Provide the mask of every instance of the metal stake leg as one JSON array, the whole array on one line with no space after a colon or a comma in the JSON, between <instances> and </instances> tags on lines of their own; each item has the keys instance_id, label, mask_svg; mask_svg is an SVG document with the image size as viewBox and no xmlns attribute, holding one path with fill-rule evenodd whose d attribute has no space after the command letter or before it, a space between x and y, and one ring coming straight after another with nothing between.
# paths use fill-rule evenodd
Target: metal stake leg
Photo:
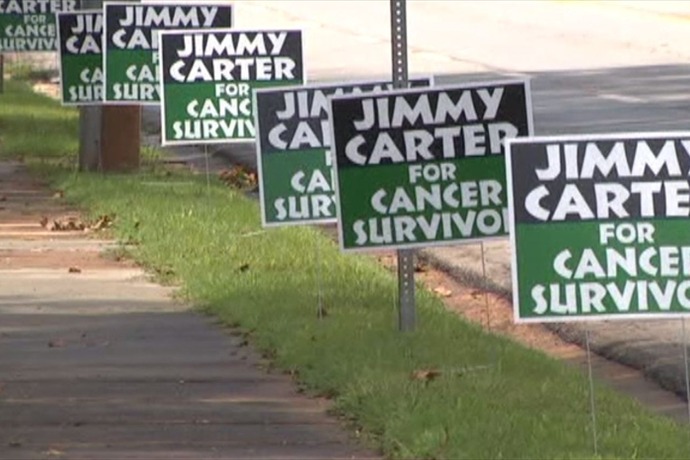
<instances>
[{"instance_id":1,"label":"metal stake leg","mask_svg":"<svg viewBox=\"0 0 690 460\"><path fill-rule=\"evenodd\" d=\"M322 262L320 244L321 246L319 233L315 233L315 244L316 262L315 269L316 273L317 295L317 317L322 320L325 316L323 304L323 289L322 282L321 271L324 265Z\"/></svg>"},{"instance_id":2,"label":"metal stake leg","mask_svg":"<svg viewBox=\"0 0 690 460\"><path fill-rule=\"evenodd\" d=\"M585 330L586 348L588 371L590 402L591 419L594 455L597 456L598 454L597 427L596 420L596 415L595 394L591 359L590 340L589 328Z\"/></svg>"},{"instance_id":3,"label":"metal stake leg","mask_svg":"<svg viewBox=\"0 0 690 460\"><path fill-rule=\"evenodd\" d=\"M210 178L210 166L209 161L208 144L204 144L205 166L206 174L207 190L207 194L210 194L210 189L211 185Z\"/></svg>"},{"instance_id":4,"label":"metal stake leg","mask_svg":"<svg viewBox=\"0 0 690 460\"><path fill-rule=\"evenodd\" d=\"M686 332L685 321L685 317L681 318L682 326L682 342L684 365L685 374L686 396L687 403L688 419L690 423L690 373L688 361L687 341Z\"/></svg>"}]
</instances>

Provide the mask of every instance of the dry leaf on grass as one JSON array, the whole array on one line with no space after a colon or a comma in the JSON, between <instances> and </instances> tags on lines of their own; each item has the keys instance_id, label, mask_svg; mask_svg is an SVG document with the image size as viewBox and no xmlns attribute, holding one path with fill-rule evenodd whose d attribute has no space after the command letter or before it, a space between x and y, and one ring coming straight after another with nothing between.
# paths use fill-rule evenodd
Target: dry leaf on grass
<instances>
[{"instance_id":1,"label":"dry leaf on grass","mask_svg":"<svg viewBox=\"0 0 690 460\"><path fill-rule=\"evenodd\" d=\"M101 215L94 223L90 225L89 229L96 231L111 227L113 223L113 218L108 215Z\"/></svg>"},{"instance_id":2,"label":"dry leaf on grass","mask_svg":"<svg viewBox=\"0 0 690 460\"><path fill-rule=\"evenodd\" d=\"M426 382L432 381L441 375L441 371L434 369L420 369L412 372L411 377L412 380L418 380Z\"/></svg>"},{"instance_id":3,"label":"dry leaf on grass","mask_svg":"<svg viewBox=\"0 0 690 460\"><path fill-rule=\"evenodd\" d=\"M83 271L80 268L76 267L69 267L68 272L69 273L80 273Z\"/></svg>"},{"instance_id":4,"label":"dry leaf on grass","mask_svg":"<svg viewBox=\"0 0 690 460\"><path fill-rule=\"evenodd\" d=\"M58 190L53 194L53 198L55 199L59 199L64 197L64 192L62 190Z\"/></svg>"},{"instance_id":5,"label":"dry leaf on grass","mask_svg":"<svg viewBox=\"0 0 690 460\"><path fill-rule=\"evenodd\" d=\"M442 286L441 286L434 288L432 291L441 297L448 297L452 295L452 291L449 289Z\"/></svg>"},{"instance_id":6,"label":"dry leaf on grass","mask_svg":"<svg viewBox=\"0 0 690 460\"><path fill-rule=\"evenodd\" d=\"M244 167L239 165L235 165L228 169L222 171L219 175L219 179L226 185L235 188L244 190L249 189L254 189L257 185L257 177L255 172L251 171Z\"/></svg>"},{"instance_id":7,"label":"dry leaf on grass","mask_svg":"<svg viewBox=\"0 0 690 460\"><path fill-rule=\"evenodd\" d=\"M415 263L414 270L417 273L424 273L428 271L429 270L427 264L418 261Z\"/></svg>"}]
</instances>

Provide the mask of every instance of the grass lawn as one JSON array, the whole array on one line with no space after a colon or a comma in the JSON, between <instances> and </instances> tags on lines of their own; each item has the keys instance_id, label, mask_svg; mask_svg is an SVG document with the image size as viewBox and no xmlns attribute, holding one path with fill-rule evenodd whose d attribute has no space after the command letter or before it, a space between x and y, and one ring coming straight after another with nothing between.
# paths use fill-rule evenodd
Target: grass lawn
<instances>
[{"instance_id":1,"label":"grass lawn","mask_svg":"<svg viewBox=\"0 0 690 460\"><path fill-rule=\"evenodd\" d=\"M143 265L181 286L181 295L206 312L247 333L252 343L269 357L275 366L295 374L301 385L313 392L332 397L337 411L351 420L371 443L392 458L523 458L528 459L585 458L690 458L690 439L688 428L646 411L630 399L600 386L596 390L600 457L593 457L587 380L580 372L541 353L485 332L444 309L440 300L422 289L418 294L418 330L410 334L397 333L394 304L395 278L368 257L342 255L330 240L310 227L261 230L258 204L216 182L208 191L204 178L185 173L144 172L134 175L77 174L45 165L39 168L73 201L94 214L115 214L114 234L120 239L133 244L132 256ZM55 103L29 93L27 88L11 84L0 98L0 158L14 155L55 156L56 150L41 147L61 143L75 147L74 111L58 109ZM25 135L34 121L26 115L26 104L34 104L48 126L64 126L59 138L51 129L44 144L36 144ZM317 319L317 274L324 286L325 319ZM413 372L426 369L438 370L440 375L432 380L410 378ZM498 362L488 361L496 349ZM321 260L315 258L318 243Z\"/></svg>"},{"instance_id":2,"label":"grass lawn","mask_svg":"<svg viewBox=\"0 0 690 460\"><path fill-rule=\"evenodd\" d=\"M54 103L47 103L47 98L41 95L30 92L28 87L25 83L9 80L5 82L4 94L0 94L0 157L21 157L39 154L44 157L60 158L69 155L74 155L78 148L78 112L74 110L67 110Z\"/></svg>"}]
</instances>

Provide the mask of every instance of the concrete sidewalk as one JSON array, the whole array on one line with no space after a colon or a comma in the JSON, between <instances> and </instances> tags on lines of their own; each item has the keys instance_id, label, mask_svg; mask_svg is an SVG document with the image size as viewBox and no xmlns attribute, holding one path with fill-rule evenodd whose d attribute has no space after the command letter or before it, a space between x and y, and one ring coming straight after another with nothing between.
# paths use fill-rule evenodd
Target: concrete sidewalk
<instances>
[{"instance_id":1,"label":"concrete sidewalk","mask_svg":"<svg viewBox=\"0 0 690 460\"><path fill-rule=\"evenodd\" d=\"M50 232L38 224L42 216L60 217L70 210L26 174L20 164L0 163L0 459L68 458L73 459L283 459L370 458L375 456L357 445L336 419L326 416L327 402L300 395L289 378L265 373L259 366L259 358L240 337L234 336L170 298L171 289L151 283L140 269L129 263L100 256L112 243L89 237L82 232Z\"/></svg>"}]
</instances>

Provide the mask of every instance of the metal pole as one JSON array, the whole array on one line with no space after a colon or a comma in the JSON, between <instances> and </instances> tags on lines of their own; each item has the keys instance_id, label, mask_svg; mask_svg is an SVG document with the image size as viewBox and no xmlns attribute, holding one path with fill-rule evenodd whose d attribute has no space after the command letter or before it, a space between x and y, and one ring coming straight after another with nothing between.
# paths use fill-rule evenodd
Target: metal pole
<instances>
[{"instance_id":1,"label":"metal pole","mask_svg":"<svg viewBox=\"0 0 690 460\"><path fill-rule=\"evenodd\" d=\"M398 270L398 295L399 329L404 332L414 331L416 322L415 303L414 260L414 250L398 250L397 254ZM391 0L390 4L393 88L403 88L407 87L408 76L407 55L406 24L406 0Z\"/></svg>"}]
</instances>

